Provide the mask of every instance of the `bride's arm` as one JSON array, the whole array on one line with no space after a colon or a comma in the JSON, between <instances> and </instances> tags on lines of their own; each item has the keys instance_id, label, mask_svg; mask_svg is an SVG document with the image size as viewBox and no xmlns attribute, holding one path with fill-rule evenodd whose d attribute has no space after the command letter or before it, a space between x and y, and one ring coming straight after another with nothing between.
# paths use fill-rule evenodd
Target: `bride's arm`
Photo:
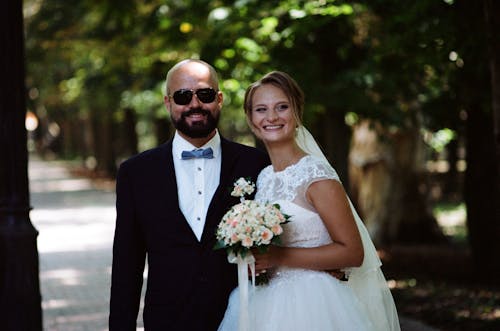
<instances>
[{"instance_id":1,"label":"bride's arm","mask_svg":"<svg viewBox=\"0 0 500 331\"><path fill-rule=\"evenodd\" d=\"M256 269L259 271L271 268L275 266L283 266L319 270L339 269L360 266L363 261L363 248L360 236L345 192L342 185L337 180L321 180L310 185L306 194L308 200L317 211L322 219L334 243L323 246L311 248L296 248L271 246L267 253L261 254L254 254L256 258Z\"/></svg>"}]
</instances>

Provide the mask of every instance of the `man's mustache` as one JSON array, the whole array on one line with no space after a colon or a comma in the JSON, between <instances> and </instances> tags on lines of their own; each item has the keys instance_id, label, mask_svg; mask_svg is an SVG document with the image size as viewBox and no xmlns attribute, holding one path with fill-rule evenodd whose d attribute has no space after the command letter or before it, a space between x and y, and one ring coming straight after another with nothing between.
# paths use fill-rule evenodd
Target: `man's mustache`
<instances>
[{"instance_id":1,"label":"man's mustache","mask_svg":"<svg viewBox=\"0 0 500 331\"><path fill-rule=\"evenodd\" d=\"M184 119L190 115L199 114L207 116L211 115L209 114L211 113L207 110L202 108L194 108L182 113L181 118Z\"/></svg>"}]
</instances>

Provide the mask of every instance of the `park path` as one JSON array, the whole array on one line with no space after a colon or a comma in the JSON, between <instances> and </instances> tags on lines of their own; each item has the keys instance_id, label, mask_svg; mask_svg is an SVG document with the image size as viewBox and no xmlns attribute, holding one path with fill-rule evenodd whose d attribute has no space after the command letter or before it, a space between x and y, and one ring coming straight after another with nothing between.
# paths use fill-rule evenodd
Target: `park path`
<instances>
[{"instance_id":1,"label":"park path","mask_svg":"<svg viewBox=\"0 0 500 331\"><path fill-rule=\"evenodd\" d=\"M60 161L43 161L33 156L29 160L29 173L32 210L30 214L32 223L39 232L37 243L39 253L40 285L42 297L43 321L45 331L107 331L107 325L112 254L112 245L115 216L115 194L113 185L98 185L86 178L79 178L71 175L68 163ZM400 317L402 331L438 331L416 320ZM140 315L137 330L143 330Z\"/></svg>"},{"instance_id":2,"label":"park path","mask_svg":"<svg viewBox=\"0 0 500 331\"><path fill-rule=\"evenodd\" d=\"M32 156L29 162L29 173L32 210L30 216L32 223L39 232L37 243L39 254L40 283L42 298L44 331L107 331L107 325L112 253L112 243L115 215L114 205L115 199L114 188L111 184L106 188L97 188L93 182L85 178L75 178L68 170L68 163L57 161L42 161Z\"/></svg>"}]
</instances>

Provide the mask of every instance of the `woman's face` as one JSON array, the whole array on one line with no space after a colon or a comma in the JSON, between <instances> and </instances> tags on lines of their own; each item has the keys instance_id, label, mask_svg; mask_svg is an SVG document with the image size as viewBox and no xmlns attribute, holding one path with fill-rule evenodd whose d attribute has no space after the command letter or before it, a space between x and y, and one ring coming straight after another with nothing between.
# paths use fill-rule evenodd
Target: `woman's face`
<instances>
[{"instance_id":1,"label":"woman's face","mask_svg":"<svg viewBox=\"0 0 500 331\"><path fill-rule=\"evenodd\" d=\"M295 136L295 129L297 125L293 110L288 97L280 88L270 84L264 84L256 89L252 98L251 121L253 133L265 143L281 142L289 140L294 140Z\"/></svg>"}]
</instances>

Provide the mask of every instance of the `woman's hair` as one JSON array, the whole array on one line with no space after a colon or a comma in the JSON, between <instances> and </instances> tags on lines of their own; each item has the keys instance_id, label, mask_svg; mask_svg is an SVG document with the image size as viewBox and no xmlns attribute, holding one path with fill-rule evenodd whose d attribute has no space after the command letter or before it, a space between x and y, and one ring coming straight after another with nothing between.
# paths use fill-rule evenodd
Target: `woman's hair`
<instances>
[{"instance_id":1,"label":"woman's hair","mask_svg":"<svg viewBox=\"0 0 500 331\"><path fill-rule=\"evenodd\" d=\"M262 86L268 84L272 85L282 90L288 98L294 113L294 115L298 125L302 124L302 119L304 104L304 93L295 80L286 73L279 71L271 71L260 79L249 86L246 91L244 101L244 107L245 113L250 124L251 124L251 118L253 103L253 97L257 89Z\"/></svg>"}]
</instances>

